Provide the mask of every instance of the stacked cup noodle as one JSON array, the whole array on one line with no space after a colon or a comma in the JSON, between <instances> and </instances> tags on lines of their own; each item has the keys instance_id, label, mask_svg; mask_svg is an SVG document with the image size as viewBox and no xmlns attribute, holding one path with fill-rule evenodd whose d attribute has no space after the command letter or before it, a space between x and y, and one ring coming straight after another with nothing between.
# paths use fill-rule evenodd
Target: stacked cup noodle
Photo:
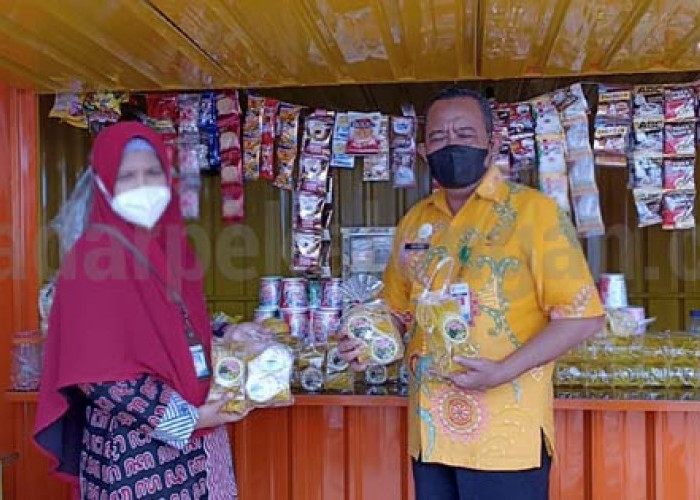
<instances>
[{"instance_id":1,"label":"stacked cup noodle","mask_svg":"<svg viewBox=\"0 0 700 500\"><path fill-rule=\"evenodd\" d=\"M320 302L318 307L311 310L311 322L314 342L318 344L324 344L337 332L342 311L343 301L343 297L341 291L342 279L336 278L330 278L320 283Z\"/></svg>"}]
</instances>

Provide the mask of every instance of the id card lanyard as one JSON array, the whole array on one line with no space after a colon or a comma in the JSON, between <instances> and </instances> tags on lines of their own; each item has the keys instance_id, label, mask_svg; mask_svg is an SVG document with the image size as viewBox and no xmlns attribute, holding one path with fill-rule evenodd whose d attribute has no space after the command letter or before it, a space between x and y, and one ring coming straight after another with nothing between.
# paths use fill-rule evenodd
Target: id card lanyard
<instances>
[{"instance_id":1,"label":"id card lanyard","mask_svg":"<svg viewBox=\"0 0 700 500\"><path fill-rule=\"evenodd\" d=\"M198 378L203 379L210 377L211 372L209 358L204 348L191 323L189 312L180 293L171 286L165 280L141 251L119 231L107 225L101 224L92 224L90 227L100 230L112 236L128 249L139 262L162 284L179 307L183 320L185 333L192 358L195 371Z\"/></svg>"}]
</instances>

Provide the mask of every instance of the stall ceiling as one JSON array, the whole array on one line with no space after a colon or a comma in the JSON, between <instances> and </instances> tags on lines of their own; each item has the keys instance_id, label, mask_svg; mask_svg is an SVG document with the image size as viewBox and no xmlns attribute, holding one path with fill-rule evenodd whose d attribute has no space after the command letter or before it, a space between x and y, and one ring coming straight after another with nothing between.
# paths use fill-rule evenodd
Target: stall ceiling
<instances>
[{"instance_id":1,"label":"stall ceiling","mask_svg":"<svg viewBox=\"0 0 700 500\"><path fill-rule=\"evenodd\" d=\"M144 90L221 87L286 87L365 83L440 81L700 70L700 0L215 0L201 1L181 0L0 0L0 80L15 86L47 91L102 88Z\"/></svg>"}]
</instances>

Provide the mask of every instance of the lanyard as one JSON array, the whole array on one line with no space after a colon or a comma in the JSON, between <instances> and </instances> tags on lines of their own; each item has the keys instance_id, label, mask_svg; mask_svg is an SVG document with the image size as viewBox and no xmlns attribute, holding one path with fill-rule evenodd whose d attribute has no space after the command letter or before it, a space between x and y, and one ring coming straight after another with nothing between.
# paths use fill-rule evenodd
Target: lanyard
<instances>
[{"instance_id":1,"label":"lanyard","mask_svg":"<svg viewBox=\"0 0 700 500\"><path fill-rule=\"evenodd\" d=\"M184 322L186 336L190 347L203 344L195 332L191 322L189 312L180 293L176 289L169 285L166 281L143 253L119 231L109 225L99 224L93 224L89 227L100 230L112 236L128 249L133 255L160 283L165 288L179 308Z\"/></svg>"}]
</instances>

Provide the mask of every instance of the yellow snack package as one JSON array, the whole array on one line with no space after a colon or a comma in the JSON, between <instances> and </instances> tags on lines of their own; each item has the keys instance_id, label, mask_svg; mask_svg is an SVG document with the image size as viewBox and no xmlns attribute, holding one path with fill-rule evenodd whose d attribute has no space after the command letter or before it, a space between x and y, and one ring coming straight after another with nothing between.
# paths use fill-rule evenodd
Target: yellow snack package
<instances>
[{"instance_id":1,"label":"yellow snack package","mask_svg":"<svg viewBox=\"0 0 700 500\"><path fill-rule=\"evenodd\" d=\"M208 395L207 402L214 402L219 401L228 394L233 398L222 408L223 412L245 414L250 410L245 393L246 365L246 357L244 345L234 343L214 342L212 346L212 359L213 373L210 390Z\"/></svg>"},{"instance_id":2,"label":"yellow snack package","mask_svg":"<svg viewBox=\"0 0 700 500\"><path fill-rule=\"evenodd\" d=\"M313 393L321 391L324 386L324 364L326 354L324 350L313 344L309 344L302 348L297 359L297 374L295 387L305 392Z\"/></svg>"},{"instance_id":3,"label":"yellow snack package","mask_svg":"<svg viewBox=\"0 0 700 500\"><path fill-rule=\"evenodd\" d=\"M340 357L338 350L338 341L334 338L329 339L326 358L326 365L325 388L330 391L349 392L353 391L355 382L354 373L350 368L349 364Z\"/></svg>"},{"instance_id":4,"label":"yellow snack package","mask_svg":"<svg viewBox=\"0 0 700 500\"><path fill-rule=\"evenodd\" d=\"M342 292L347 306L341 318L341 333L349 337L361 340L365 344L358 359L358 363L376 366L386 366L402 358L404 353L403 339L393 321L389 308L378 298L383 286L382 282L369 275L358 275L343 283Z\"/></svg>"}]
</instances>

